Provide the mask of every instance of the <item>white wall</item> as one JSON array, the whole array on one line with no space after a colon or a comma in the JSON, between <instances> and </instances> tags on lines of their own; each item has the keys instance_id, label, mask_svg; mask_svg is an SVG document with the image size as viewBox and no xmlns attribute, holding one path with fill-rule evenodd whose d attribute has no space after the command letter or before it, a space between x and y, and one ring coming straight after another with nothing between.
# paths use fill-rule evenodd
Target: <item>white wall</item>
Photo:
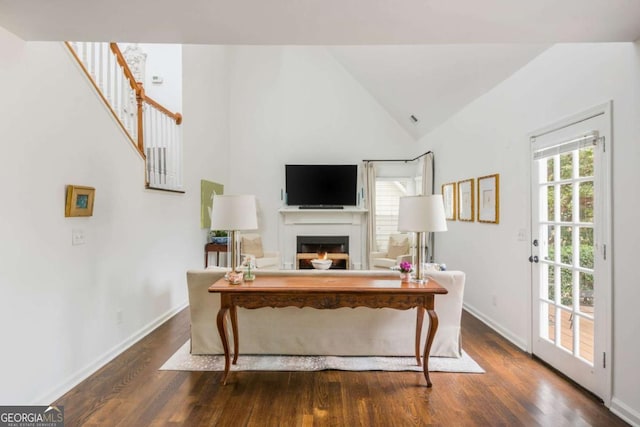
<instances>
[{"instance_id":1,"label":"white wall","mask_svg":"<svg viewBox=\"0 0 640 427\"><path fill-rule=\"evenodd\" d=\"M214 178L211 141L218 138L191 138L185 116L185 195L144 190L144 163L112 119L86 79L61 43L26 43L0 28L0 180L3 184L3 195L0 204L0 333L3 342L0 369L0 404L49 403L159 321L186 304L185 269L201 267L204 232L199 229L199 178ZM65 187L68 183L96 187L94 215L88 218L64 218ZM81 246L71 246L71 231L77 228L84 230L87 242ZM122 324L117 322L117 312L122 310Z\"/></svg>"},{"instance_id":2,"label":"white wall","mask_svg":"<svg viewBox=\"0 0 640 427\"><path fill-rule=\"evenodd\" d=\"M184 137L186 149L192 144L198 149L188 149L189 157L184 160L202 174L193 184L199 195L200 189L200 178L228 185L229 163L229 103L228 48L222 46L184 45L182 49L184 114Z\"/></svg>"},{"instance_id":3,"label":"white wall","mask_svg":"<svg viewBox=\"0 0 640 427\"><path fill-rule=\"evenodd\" d=\"M256 193L259 206L259 225L266 250L276 250L279 244L281 192L284 188L284 164L289 163L330 163L359 164L366 158L404 158L416 148L412 139L360 84L345 70L324 47L231 47L230 52L230 157L232 164L225 193Z\"/></svg>"},{"instance_id":4,"label":"white wall","mask_svg":"<svg viewBox=\"0 0 640 427\"><path fill-rule=\"evenodd\" d=\"M182 113L182 85L183 81L182 66L182 45L176 44L138 44L143 52L147 53L147 58L145 70L145 93L171 111ZM161 84L153 84L152 79L153 75L162 77L163 81ZM207 79L203 79L205 84Z\"/></svg>"},{"instance_id":5,"label":"white wall","mask_svg":"<svg viewBox=\"0 0 640 427\"><path fill-rule=\"evenodd\" d=\"M530 339L529 320L530 288L529 241L517 241L518 231L523 228L530 235L529 190L529 152L527 134L544 126L613 99L613 164L614 200L613 271L614 275L613 394L612 407L619 413L627 410L636 423L640 422L640 375L635 367L640 357L640 342L634 334L640 318L637 307L640 300L640 287L637 282L636 258L640 250L640 233L637 223L637 213L640 209L640 192L632 190L640 181L640 128L640 73L638 44L555 45L501 84L469 105L421 141L424 147L435 150L437 189L443 183L500 172L500 225L457 222L449 222L449 232L436 235L438 260L467 273L465 303L520 346L528 348Z\"/></svg>"}]
</instances>

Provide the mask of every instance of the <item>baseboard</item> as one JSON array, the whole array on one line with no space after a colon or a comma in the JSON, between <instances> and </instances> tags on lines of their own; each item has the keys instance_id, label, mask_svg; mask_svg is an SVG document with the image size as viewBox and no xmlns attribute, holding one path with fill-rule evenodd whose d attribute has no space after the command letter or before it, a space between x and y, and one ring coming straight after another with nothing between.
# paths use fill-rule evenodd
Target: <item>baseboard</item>
<instances>
[{"instance_id":1,"label":"baseboard","mask_svg":"<svg viewBox=\"0 0 640 427\"><path fill-rule=\"evenodd\" d=\"M484 323L496 332L509 341L518 347L522 350L526 352L530 352L527 343L520 337L510 331L483 314L478 310L472 306L466 303L463 303L463 308L472 315Z\"/></svg>"},{"instance_id":2,"label":"baseboard","mask_svg":"<svg viewBox=\"0 0 640 427\"><path fill-rule=\"evenodd\" d=\"M188 302L184 301L178 307L170 309L146 325L126 339L106 352L96 360L69 377L62 383L33 401L31 405L48 405L55 401L74 387L87 378L116 357L129 348L176 314L188 306Z\"/></svg>"},{"instance_id":3,"label":"baseboard","mask_svg":"<svg viewBox=\"0 0 640 427\"><path fill-rule=\"evenodd\" d=\"M611 402L610 410L616 415L621 418L625 421L633 426L640 426L640 413L614 397Z\"/></svg>"}]
</instances>

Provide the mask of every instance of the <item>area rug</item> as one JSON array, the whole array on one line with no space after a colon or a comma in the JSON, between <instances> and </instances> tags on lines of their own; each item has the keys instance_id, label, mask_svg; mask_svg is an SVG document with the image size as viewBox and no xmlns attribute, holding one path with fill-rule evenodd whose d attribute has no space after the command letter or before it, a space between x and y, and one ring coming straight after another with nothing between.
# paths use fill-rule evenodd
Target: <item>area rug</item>
<instances>
[{"instance_id":1,"label":"area rug","mask_svg":"<svg viewBox=\"0 0 640 427\"><path fill-rule=\"evenodd\" d=\"M231 365L231 371L309 371L332 370L359 371L422 371L422 366L417 366L415 357L388 357L332 356L301 356L279 355L246 355L240 354L237 365ZM190 355L190 344L188 340L159 370L212 371L224 371L224 355ZM483 373L485 372L463 349L461 358L429 357L429 371L469 373Z\"/></svg>"}]
</instances>

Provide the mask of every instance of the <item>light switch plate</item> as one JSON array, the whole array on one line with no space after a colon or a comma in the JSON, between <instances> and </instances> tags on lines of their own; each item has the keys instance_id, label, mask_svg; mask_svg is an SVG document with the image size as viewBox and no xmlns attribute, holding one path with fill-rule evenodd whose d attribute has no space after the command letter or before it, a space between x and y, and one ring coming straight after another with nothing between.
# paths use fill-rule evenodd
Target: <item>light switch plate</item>
<instances>
[{"instance_id":1,"label":"light switch plate","mask_svg":"<svg viewBox=\"0 0 640 427\"><path fill-rule=\"evenodd\" d=\"M84 230L82 229L73 229L72 232L72 245L83 245L86 243Z\"/></svg>"}]
</instances>

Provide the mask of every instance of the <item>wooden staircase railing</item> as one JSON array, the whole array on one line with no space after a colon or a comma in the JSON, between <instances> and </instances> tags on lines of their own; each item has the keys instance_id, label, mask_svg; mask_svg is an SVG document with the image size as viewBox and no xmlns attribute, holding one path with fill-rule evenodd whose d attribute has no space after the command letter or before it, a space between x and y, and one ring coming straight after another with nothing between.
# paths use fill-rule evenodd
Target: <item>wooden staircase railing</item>
<instances>
[{"instance_id":1,"label":"wooden staircase railing","mask_svg":"<svg viewBox=\"0 0 640 427\"><path fill-rule=\"evenodd\" d=\"M145 94L143 83L137 82L117 44L113 43L79 42L66 42L67 47L79 64L116 120L138 152L146 161L145 184L147 188L183 192L182 173L182 135L181 128L182 118L181 114L172 112Z\"/></svg>"}]
</instances>

